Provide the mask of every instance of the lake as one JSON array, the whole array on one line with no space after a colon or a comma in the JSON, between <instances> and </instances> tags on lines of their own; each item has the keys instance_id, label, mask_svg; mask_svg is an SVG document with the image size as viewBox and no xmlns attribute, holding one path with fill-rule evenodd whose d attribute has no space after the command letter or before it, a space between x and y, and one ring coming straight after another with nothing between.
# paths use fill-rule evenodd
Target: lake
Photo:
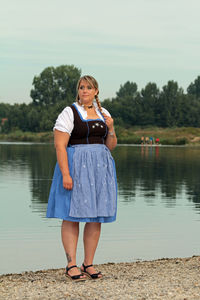
<instances>
[{"instance_id":1,"label":"lake","mask_svg":"<svg viewBox=\"0 0 200 300\"><path fill-rule=\"evenodd\" d=\"M149 260L166 257L185 257L200 254L199 228L200 224L200 148L196 147L144 146L119 145L112 153L116 163L118 186L118 213L116 222L102 225L102 232L94 263L117 262L124 262L140 260ZM55 151L52 144L10 143L0 142L0 274L11 273L18 273L23 271L65 267L66 263L65 253L62 247L60 230L61 220L45 218L48 196L56 159ZM84 224L81 224L80 237L78 246L77 263L81 265L83 258L82 233Z\"/></svg>"}]
</instances>

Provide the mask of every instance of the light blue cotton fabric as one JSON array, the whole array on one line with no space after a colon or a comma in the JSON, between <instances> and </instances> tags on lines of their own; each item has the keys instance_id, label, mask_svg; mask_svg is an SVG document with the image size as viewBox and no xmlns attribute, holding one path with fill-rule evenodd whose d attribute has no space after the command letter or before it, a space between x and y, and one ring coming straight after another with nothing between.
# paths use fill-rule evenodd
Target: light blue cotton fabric
<instances>
[{"instance_id":1,"label":"light blue cotton fabric","mask_svg":"<svg viewBox=\"0 0 200 300\"><path fill-rule=\"evenodd\" d=\"M73 181L74 187L72 191L70 211L69 215L73 217L85 217L85 216L94 218L100 216L114 216L116 209L116 191L113 164L112 162L113 160L109 150L105 145L97 144L93 145L83 145L75 146L75 151L73 161L73 168L74 172L73 177Z\"/></svg>"},{"instance_id":2,"label":"light blue cotton fabric","mask_svg":"<svg viewBox=\"0 0 200 300\"><path fill-rule=\"evenodd\" d=\"M57 163L56 165L49 197L47 211L47 217L52 218L60 218L64 220L79 222L112 222L116 220L117 204L117 185L115 164L109 149L104 144L87 144L85 145L75 145L67 148L69 168L73 181L73 189L70 191L63 188L62 178L62 174Z\"/></svg>"}]
</instances>

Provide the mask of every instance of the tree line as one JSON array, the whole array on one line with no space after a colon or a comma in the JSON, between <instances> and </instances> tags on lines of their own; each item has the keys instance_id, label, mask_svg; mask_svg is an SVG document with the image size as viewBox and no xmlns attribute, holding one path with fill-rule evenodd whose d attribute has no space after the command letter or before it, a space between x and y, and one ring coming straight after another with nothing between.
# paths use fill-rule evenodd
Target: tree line
<instances>
[{"instance_id":1,"label":"tree line","mask_svg":"<svg viewBox=\"0 0 200 300\"><path fill-rule=\"evenodd\" d=\"M157 87L156 83L147 83L145 87L140 90L135 82L127 81L125 84L121 85L114 98L108 98L101 102L103 107L107 109L115 120L115 124L125 128L132 126L139 126L143 127L148 126L171 127L200 127L200 76L198 76L188 87L185 93L183 88L179 87L177 82L172 80L160 89ZM32 102L28 104L16 104L12 105L3 103L0 103L0 119L1 131L7 133L19 129L23 131L40 132L47 131L51 131L58 115L64 107L73 103L76 96L76 84L81 75L81 70L72 65L62 65L58 67L48 67L43 70L39 76L35 76L32 83L33 87L30 92Z\"/></svg>"}]
</instances>

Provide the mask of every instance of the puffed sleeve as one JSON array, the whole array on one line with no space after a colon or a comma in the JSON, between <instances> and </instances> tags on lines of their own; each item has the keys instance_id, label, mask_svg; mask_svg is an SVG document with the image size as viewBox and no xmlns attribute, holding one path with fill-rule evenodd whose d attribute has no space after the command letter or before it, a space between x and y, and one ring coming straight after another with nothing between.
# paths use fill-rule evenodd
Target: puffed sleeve
<instances>
[{"instance_id":1,"label":"puffed sleeve","mask_svg":"<svg viewBox=\"0 0 200 300\"><path fill-rule=\"evenodd\" d=\"M103 113L104 113L110 117L111 117L110 113L109 113L107 109L106 111L106 109L102 107L102 109Z\"/></svg>"},{"instance_id":2,"label":"puffed sleeve","mask_svg":"<svg viewBox=\"0 0 200 300\"><path fill-rule=\"evenodd\" d=\"M73 131L74 123L74 119L73 112L71 108L72 107L67 106L59 115L54 126L53 130L57 129L58 130L60 131L69 133L71 136L72 129Z\"/></svg>"}]
</instances>

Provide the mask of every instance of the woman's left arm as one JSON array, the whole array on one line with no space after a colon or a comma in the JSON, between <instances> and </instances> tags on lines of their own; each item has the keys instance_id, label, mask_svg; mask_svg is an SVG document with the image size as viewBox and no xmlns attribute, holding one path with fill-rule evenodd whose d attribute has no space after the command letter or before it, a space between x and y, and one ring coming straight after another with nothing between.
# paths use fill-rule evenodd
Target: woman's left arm
<instances>
[{"instance_id":1,"label":"woman's left arm","mask_svg":"<svg viewBox=\"0 0 200 300\"><path fill-rule=\"evenodd\" d=\"M108 150L112 150L116 147L117 143L117 139L114 128L114 120L110 117L104 113L103 114L103 115L105 119L106 124L108 127L108 134L106 140L106 144L105 142L106 146L110 149Z\"/></svg>"}]
</instances>

